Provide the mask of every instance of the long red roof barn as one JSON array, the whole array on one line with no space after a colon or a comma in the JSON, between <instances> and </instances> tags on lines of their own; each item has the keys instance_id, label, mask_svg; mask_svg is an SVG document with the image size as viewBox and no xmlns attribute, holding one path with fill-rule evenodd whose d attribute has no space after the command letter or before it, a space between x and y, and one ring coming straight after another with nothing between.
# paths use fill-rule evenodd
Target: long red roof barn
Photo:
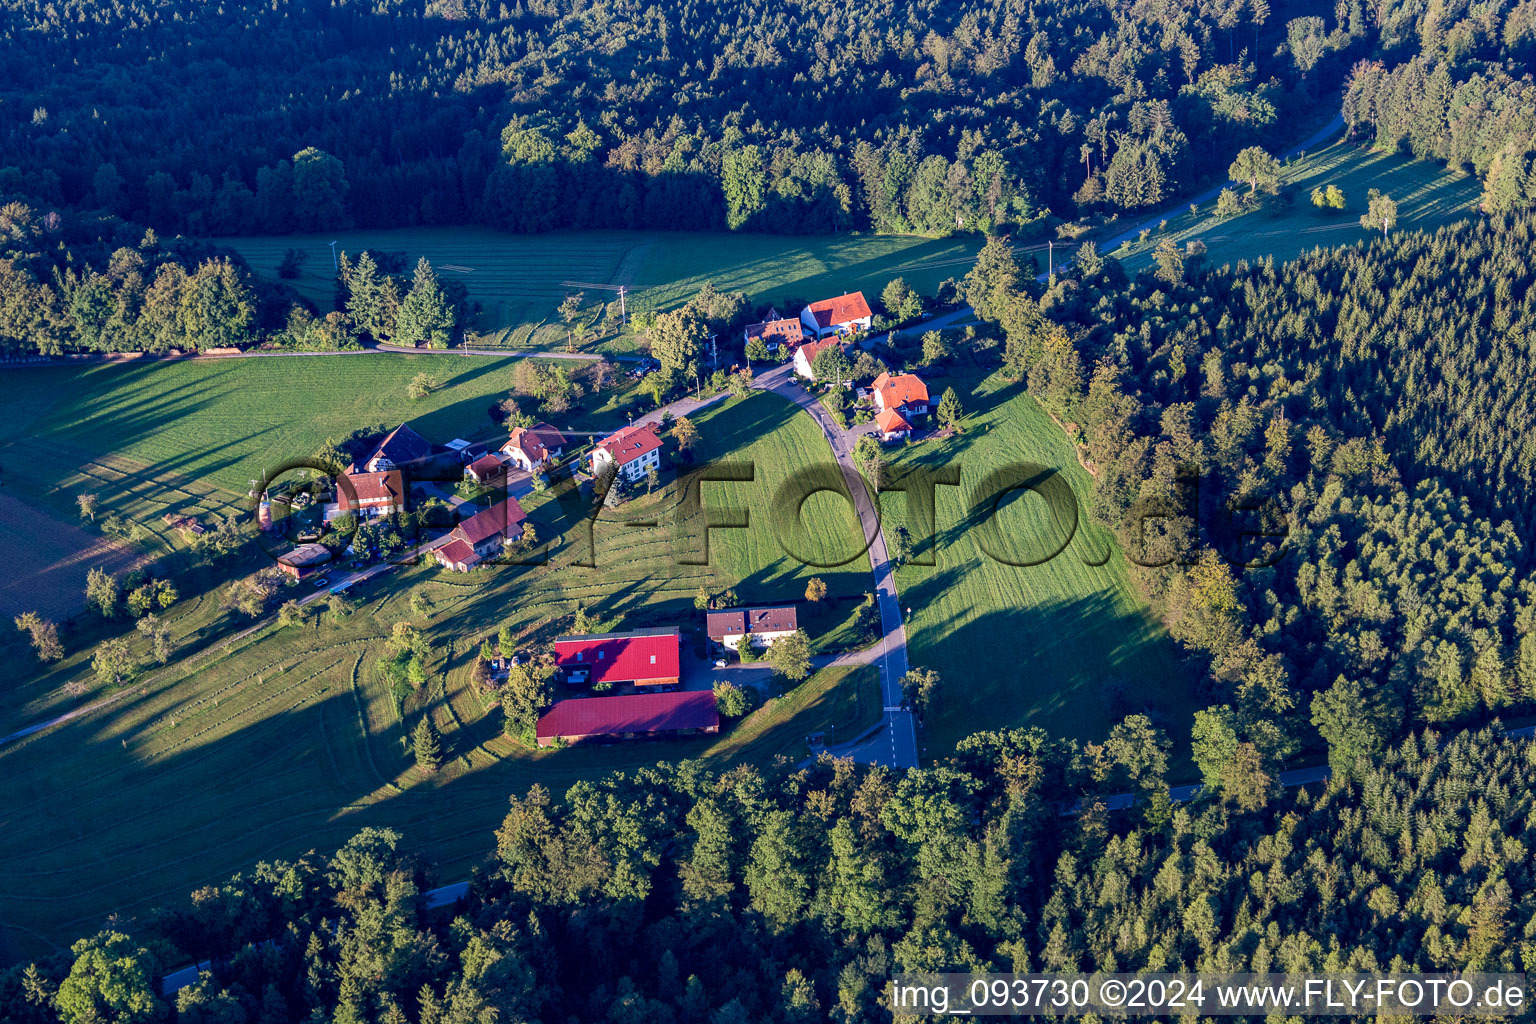
<instances>
[{"instance_id":1,"label":"long red roof barn","mask_svg":"<svg viewBox=\"0 0 1536 1024\"><path fill-rule=\"evenodd\" d=\"M536 735L539 746L549 746L558 736L572 741L593 737L640 735L696 730L707 732L718 732L719 717L713 692L706 690L567 699L558 702L537 722Z\"/></svg>"},{"instance_id":2,"label":"long red roof barn","mask_svg":"<svg viewBox=\"0 0 1536 1024\"><path fill-rule=\"evenodd\" d=\"M618 633L556 637L554 647L557 667L567 672L586 669L591 683L613 683L630 682L640 685L674 685L680 678L680 632L675 626Z\"/></svg>"}]
</instances>

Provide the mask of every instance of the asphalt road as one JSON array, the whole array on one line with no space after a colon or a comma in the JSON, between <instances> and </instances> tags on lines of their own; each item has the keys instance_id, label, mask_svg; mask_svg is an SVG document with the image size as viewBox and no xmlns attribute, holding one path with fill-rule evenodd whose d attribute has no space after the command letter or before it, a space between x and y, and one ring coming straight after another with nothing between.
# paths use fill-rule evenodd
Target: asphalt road
<instances>
[{"instance_id":1,"label":"asphalt road","mask_svg":"<svg viewBox=\"0 0 1536 1024\"><path fill-rule=\"evenodd\" d=\"M783 364L757 377L754 386L785 398L810 414L822 430L843 473L865 536L869 540L868 553L872 568L882 623L882 637L874 649L881 676L883 703L883 728L875 735L849 748L840 748L832 753L869 763L880 763L899 768L917 767L918 759L915 716L903 706L900 681L908 669L906 638L894 573L874 506L863 479L854 466L852 454L856 438L867 429L841 429L814 395L794 382L792 364Z\"/></svg>"}]
</instances>

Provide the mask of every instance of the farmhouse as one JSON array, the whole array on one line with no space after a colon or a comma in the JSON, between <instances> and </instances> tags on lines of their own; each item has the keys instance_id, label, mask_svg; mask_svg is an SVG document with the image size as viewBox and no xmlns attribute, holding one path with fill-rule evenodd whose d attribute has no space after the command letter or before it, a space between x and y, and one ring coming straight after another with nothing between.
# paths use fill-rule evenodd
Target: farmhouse
<instances>
[{"instance_id":1,"label":"farmhouse","mask_svg":"<svg viewBox=\"0 0 1536 1024\"><path fill-rule=\"evenodd\" d=\"M440 564L456 572L465 572L480 564L481 558L472 546L460 539L453 539L435 550L434 555Z\"/></svg>"},{"instance_id":2,"label":"farmhouse","mask_svg":"<svg viewBox=\"0 0 1536 1024\"><path fill-rule=\"evenodd\" d=\"M794 369L797 374L812 382L816 381L814 369L814 362L816 357L821 351L835 346L840 349L844 347L843 342L838 337L830 337L824 340L807 342L796 349L793 360Z\"/></svg>"},{"instance_id":3,"label":"farmhouse","mask_svg":"<svg viewBox=\"0 0 1536 1024\"><path fill-rule=\"evenodd\" d=\"M680 631L675 627L655 627L618 633L559 636L554 641L555 665L564 673L565 681L570 685L631 683L639 687L676 686L680 681Z\"/></svg>"},{"instance_id":4,"label":"farmhouse","mask_svg":"<svg viewBox=\"0 0 1536 1024\"><path fill-rule=\"evenodd\" d=\"M777 353L782 344L797 345L805 338L805 328L799 319L771 319L766 321L749 325L745 329L745 342L749 343L755 338L761 338L770 353Z\"/></svg>"},{"instance_id":5,"label":"farmhouse","mask_svg":"<svg viewBox=\"0 0 1536 1024\"><path fill-rule=\"evenodd\" d=\"M450 533L448 542L433 552L439 564L456 571L464 571L499 553L504 543L518 538L522 533L526 514L517 500L509 497L459 523Z\"/></svg>"},{"instance_id":6,"label":"farmhouse","mask_svg":"<svg viewBox=\"0 0 1536 1024\"><path fill-rule=\"evenodd\" d=\"M794 633L797 628L797 613L794 605L760 608L737 608L709 612L706 616L706 632L711 640L733 650L738 650L742 637L750 632L753 648L771 646L777 639Z\"/></svg>"},{"instance_id":7,"label":"farmhouse","mask_svg":"<svg viewBox=\"0 0 1536 1024\"><path fill-rule=\"evenodd\" d=\"M591 454L591 468L594 476L600 476L610 463L617 465L620 476L632 484L644 478L650 469L659 468L661 442L649 424L637 424L625 428L599 442Z\"/></svg>"},{"instance_id":8,"label":"farmhouse","mask_svg":"<svg viewBox=\"0 0 1536 1024\"><path fill-rule=\"evenodd\" d=\"M341 514L353 514L363 520L405 510L407 492L402 473L398 469L379 472L347 473L336 478L337 512Z\"/></svg>"},{"instance_id":9,"label":"farmhouse","mask_svg":"<svg viewBox=\"0 0 1536 1024\"><path fill-rule=\"evenodd\" d=\"M554 426L542 421L529 428L519 427L512 430L508 441L502 446L501 451L511 463L524 470L531 472L560 457L567 440Z\"/></svg>"},{"instance_id":10,"label":"farmhouse","mask_svg":"<svg viewBox=\"0 0 1536 1024\"><path fill-rule=\"evenodd\" d=\"M538 746L551 746L558 738L573 743L582 741L718 733L719 717L713 693L709 691L686 691L670 693L649 693L589 698L576 698L559 701L538 720L536 731Z\"/></svg>"},{"instance_id":11,"label":"farmhouse","mask_svg":"<svg viewBox=\"0 0 1536 1024\"><path fill-rule=\"evenodd\" d=\"M912 426L900 413L893 409L885 409L875 415L875 423L880 440L887 442L906 438L911 434Z\"/></svg>"},{"instance_id":12,"label":"farmhouse","mask_svg":"<svg viewBox=\"0 0 1536 1024\"><path fill-rule=\"evenodd\" d=\"M427 460L432 456L432 445L410 428L408 424L403 423L387 435L361 464L362 471L374 473L398 468Z\"/></svg>"},{"instance_id":13,"label":"farmhouse","mask_svg":"<svg viewBox=\"0 0 1536 1024\"><path fill-rule=\"evenodd\" d=\"M872 313L861 291L811 303L802 311L800 319L808 334L815 339L869 330L872 324Z\"/></svg>"},{"instance_id":14,"label":"farmhouse","mask_svg":"<svg viewBox=\"0 0 1536 1024\"><path fill-rule=\"evenodd\" d=\"M505 468L500 458L494 454L486 454L475 460L465 467L465 477L478 484L484 484L490 480L500 477L505 472Z\"/></svg>"},{"instance_id":15,"label":"farmhouse","mask_svg":"<svg viewBox=\"0 0 1536 1024\"><path fill-rule=\"evenodd\" d=\"M298 546L277 558L277 562L281 571L293 579L300 580L320 571L331 559L331 552L323 545L315 543L308 543Z\"/></svg>"},{"instance_id":16,"label":"farmhouse","mask_svg":"<svg viewBox=\"0 0 1536 1024\"><path fill-rule=\"evenodd\" d=\"M873 401L878 412L893 411L909 421L914 416L926 416L929 411L929 397L926 385L919 377L913 374L892 375L888 372L884 372L875 378L871 386Z\"/></svg>"}]
</instances>

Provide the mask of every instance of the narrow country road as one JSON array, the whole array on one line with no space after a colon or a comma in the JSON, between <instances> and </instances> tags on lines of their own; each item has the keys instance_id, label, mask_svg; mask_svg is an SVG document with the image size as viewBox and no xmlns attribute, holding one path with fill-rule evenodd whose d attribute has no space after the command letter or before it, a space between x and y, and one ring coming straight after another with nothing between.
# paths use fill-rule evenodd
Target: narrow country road
<instances>
[{"instance_id":1,"label":"narrow country road","mask_svg":"<svg viewBox=\"0 0 1536 1024\"><path fill-rule=\"evenodd\" d=\"M813 417L828 440L853 499L864 536L869 539L868 553L873 573L882 625L882 640L871 649L880 670L883 702L883 729L849 749L833 751L858 761L885 764L898 768L917 767L918 759L915 716L902 705L901 680L908 670L905 630L894 575L872 499L852 460L854 444L862 430L842 430L815 396L794 381L792 364L783 364L757 377L753 387L773 393L799 406Z\"/></svg>"}]
</instances>

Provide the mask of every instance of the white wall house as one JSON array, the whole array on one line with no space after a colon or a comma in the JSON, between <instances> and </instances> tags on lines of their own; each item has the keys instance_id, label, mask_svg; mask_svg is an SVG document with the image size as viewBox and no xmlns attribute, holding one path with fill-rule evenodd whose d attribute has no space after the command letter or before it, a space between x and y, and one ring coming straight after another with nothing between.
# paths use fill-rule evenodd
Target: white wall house
<instances>
[{"instance_id":1,"label":"white wall house","mask_svg":"<svg viewBox=\"0 0 1536 1024\"><path fill-rule=\"evenodd\" d=\"M855 292L811 303L802 310L800 319L808 335L817 339L869 330L872 325L872 312L861 292Z\"/></svg>"},{"instance_id":2,"label":"white wall house","mask_svg":"<svg viewBox=\"0 0 1536 1024\"><path fill-rule=\"evenodd\" d=\"M744 636L751 634L753 649L771 646L777 640L794 633L797 628L797 617L795 605L761 608L736 608L709 612L706 616L706 631L710 639L736 652Z\"/></svg>"},{"instance_id":3,"label":"white wall house","mask_svg":"<svg viewBox=\"0 0 1536 1024\"><path fill-rule=\"evenodd\" d=\"M618 465L619 477L632 484L642 481L651 469L660 469L660 456L661 442L649 425L641 424L628 427L599 442L590 457L593 476L601 476L610 463Z\"/></svg>"}]
</instances>

